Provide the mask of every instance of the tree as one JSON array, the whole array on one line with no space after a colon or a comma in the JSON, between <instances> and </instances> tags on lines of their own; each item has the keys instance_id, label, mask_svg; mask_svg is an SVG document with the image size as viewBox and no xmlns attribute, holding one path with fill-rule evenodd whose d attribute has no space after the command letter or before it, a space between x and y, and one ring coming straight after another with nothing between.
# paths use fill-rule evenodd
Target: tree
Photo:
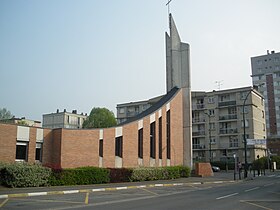
<instances>
[{"instance_id":1,"label":"tree","mask_svg":"<svg viewBox=\"0 0 280 210\"><path fill-rule=\"evenodd\" d=\"M94 107L91 111L89 116L86 119L83 124L83 128L105 128L112 127L117 125L117 123L113 112L108 110L109 109L105 108Z\"/></svg>"},{"instance_id":2,"label":"tree","mask_svg":"<svg viewBox=\"0 0 280 210\"><path fill-rule=\"evenodd\" d=\"M0 107L0 120L9 119L11 119L13 116L10 111L5 108L1 109Z\"/></svg>"}]
</instances>

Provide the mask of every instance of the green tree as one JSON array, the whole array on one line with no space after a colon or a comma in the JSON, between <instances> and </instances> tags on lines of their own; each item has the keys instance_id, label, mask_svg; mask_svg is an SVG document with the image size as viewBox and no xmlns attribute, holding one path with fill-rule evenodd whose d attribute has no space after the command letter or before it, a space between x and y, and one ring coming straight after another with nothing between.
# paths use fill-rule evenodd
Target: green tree
<instances>
[{"instance_id":1,"label":"green tree","mask_svg":"<svg viewBox=\"0 0 280 210\"><path fill-rule=\"evenodd\" d=\"M94 107L91 111L90 115L87 118L84 122L83 124L83 128L106 128L116 126L117 124L115 117L113 112L108 110L109 109L105 108Z\"/></svg>"},{"instance_id":2,"label":"green tree","mask_svg":"<svg viewBox=\"0 0 280 210\"><path fill-rule=\"evenodd\" d=\"M13 116L10 111L5 108L0 108L0 120L9 119L11 119Z\"/></svg>"}]
</instances>

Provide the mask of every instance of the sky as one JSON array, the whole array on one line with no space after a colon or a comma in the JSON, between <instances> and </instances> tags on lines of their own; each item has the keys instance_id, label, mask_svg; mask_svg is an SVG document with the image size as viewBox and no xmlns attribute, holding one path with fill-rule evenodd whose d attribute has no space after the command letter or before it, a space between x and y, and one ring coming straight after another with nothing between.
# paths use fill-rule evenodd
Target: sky
<instances>
[{"instance_id":1,"label":"sky","mask_svg":"<svg viewBox=\"0 0 280 210\"><path fill-rule=\"evenodd\" d=\"M17 117L24 117L35 120L42 120L42 115L65 109L69 111L76 110L80 113L89 113L93 107L105 107L116 113L116 104L144 100L166 93L165 70L165 33L168 29L168 15L167 0L117 0L4 0L0 0L0 108L7 108ZM267 50L280 51L280 29L279 25L280 15L280 0L172 0L170 8L182 41L190 44L191 76L191 87L193 91L209 91L249 86L252 86L250 57L266 54Z\"/></svg>"}]
</instances>

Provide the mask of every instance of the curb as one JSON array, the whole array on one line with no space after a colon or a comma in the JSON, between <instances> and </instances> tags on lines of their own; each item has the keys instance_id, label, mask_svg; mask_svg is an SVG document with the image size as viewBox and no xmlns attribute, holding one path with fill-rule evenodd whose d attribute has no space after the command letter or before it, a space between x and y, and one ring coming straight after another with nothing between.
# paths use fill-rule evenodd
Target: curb
<instances>
[{"instance_id":1,"label":"curb","mask_svg":"<svg viewBox=\"0 0 280 210\"><path fill-rule=\"evenodd\" d=\"M14 198L21 197L31 197L35 196L54 195L62 195L80 193L100 192L103 191L115 191L119 190L136 189L145 188L164 187L180 186L187 185L192 185L211 184L212 184L233 183L237 181L214 181L212 182L203 182L183 183L163 184L158 184L138 185L133 186L117 187L100 188L88 189L74 190L56 191L36 192L26 193L8 194L0 195L0 199Z\"/></svg>"}]
</instances>

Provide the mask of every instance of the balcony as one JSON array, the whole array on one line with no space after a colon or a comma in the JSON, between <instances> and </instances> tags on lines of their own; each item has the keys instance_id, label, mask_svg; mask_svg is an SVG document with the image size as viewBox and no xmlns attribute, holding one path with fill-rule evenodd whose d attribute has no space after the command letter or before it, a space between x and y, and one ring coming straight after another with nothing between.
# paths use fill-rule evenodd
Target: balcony
<instances>
[{"instance_id":1,"label":"balcony","mask_svg":"<svg viewBox=\"0 0 280 210\"><path fill-rule=\"evenodd\" d=\"M198 131L194 131L192 132L192 136L200 136L205 135L205 130L200 130Z\"/></svg>"},{"instance_id":2,"label":"balcony","mask_svg":"<svg viewBox=\"0 0 280 210\"><path fill-rule=\"evenodd\" d=\"M232 120L237 119L237 114L228 114L230 115L219 116L219 120Z\"/></svg>"},{"instance_id":3,"label":"balcony","mask_svg":"<svg viewBox=\"0 0 280 210\"><path fill-rule=\"evenodd\" d=\"M192 123L204 123L205 122L205 118L193 118L192 121Z\"/></svg>"},{"instance_id":4,"label":"balcony","mask_svg":"<svg viewBox=\"0 0 280 210\"><path fill-rule=\"evenodd\" d=\"M224 107L231 106L235 106L236 105L236 101L223 101L225 102L220 102L218 103L218 107Z\"/></svg>"},{"instance_id":5,"label":"balcony","mask_svg":"<svg viewBox=\"0 0 280 210\"><path fill-rule=\"evenodd\" d=\"M193 149L198 150L205 149L205 145L195 144L193 144Z\"/></svg>"},{"instance_id":6,"label":"balcony","mask_svg":"<svg viewBox=\"0 0 280 210\"><path fill-rule=\"evenodd\" d=\"M205 108L205 105L203 104L193 104L192 107L193 110L200 110Z\"/></svg>"},{"instance_id":7,"label":"balcony","mask_svg":"<svg viewBox=\"0 0 280 210\"><path fill-rule=\"evenodd\" d=\"M220 134L236 134L238 132L237 129L238 128L228 129L230 128L226 129L222 129L218 130L220 131Z\"/></svg>"}]
</instances>

